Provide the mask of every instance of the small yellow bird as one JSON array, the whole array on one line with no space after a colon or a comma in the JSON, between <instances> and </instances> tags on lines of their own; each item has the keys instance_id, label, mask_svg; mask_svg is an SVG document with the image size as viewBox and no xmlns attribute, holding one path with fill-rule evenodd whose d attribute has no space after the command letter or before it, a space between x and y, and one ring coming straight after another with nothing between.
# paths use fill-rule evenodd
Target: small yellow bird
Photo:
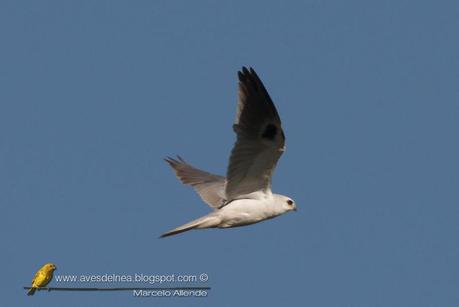
<instances>
[{"instance_id":1,"label":"small yellow bird","mask_svg":"<svg viewBox=\"0 0 459 307\"><path fill-rule=\"evenodd\" d=\"M27 293L27 295L33 295L38 287L43 287L47 285L51 280L53 277L53 273L55 269L56 271L56 266L52 263L47 263L41 268L37 271L32 281L32 287Z\"/></svg>"}]
</instances>

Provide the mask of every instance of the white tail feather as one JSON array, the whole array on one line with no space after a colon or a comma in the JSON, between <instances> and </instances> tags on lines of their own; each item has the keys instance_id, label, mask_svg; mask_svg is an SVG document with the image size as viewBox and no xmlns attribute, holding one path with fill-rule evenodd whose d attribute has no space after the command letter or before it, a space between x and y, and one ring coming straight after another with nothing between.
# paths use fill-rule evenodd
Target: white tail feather
<instances>
[{"instance_id":1,"label":"white tail feather","mask_svg":"<svg viewBox=\"0 0 459 307\"><path fill-rule=\"evenodd\" d=\"M212 213L210 214L202 217L185 224L180 226L161 235L161 238L174 235L177 234L193 229L197 229L210 228L217 227L220 223L220 219L216 214Z\"/></svg>"}]
</instances>

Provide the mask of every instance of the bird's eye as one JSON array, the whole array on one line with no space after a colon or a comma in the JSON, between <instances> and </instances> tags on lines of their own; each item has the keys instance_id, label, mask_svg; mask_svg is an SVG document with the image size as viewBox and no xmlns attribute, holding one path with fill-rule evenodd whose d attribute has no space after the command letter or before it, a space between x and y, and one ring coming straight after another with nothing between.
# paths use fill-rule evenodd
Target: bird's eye
<instances>
[{"instance_id":1,"label":"bird's eye","mask_svg":"<svg viewBox=\"0 0 459 307\"><path fill-rule=\"evenodd\" d=\"M290 200L287 200L288 205L293 205L293 201L289 199Z\"/></svg>"}]
</instances>

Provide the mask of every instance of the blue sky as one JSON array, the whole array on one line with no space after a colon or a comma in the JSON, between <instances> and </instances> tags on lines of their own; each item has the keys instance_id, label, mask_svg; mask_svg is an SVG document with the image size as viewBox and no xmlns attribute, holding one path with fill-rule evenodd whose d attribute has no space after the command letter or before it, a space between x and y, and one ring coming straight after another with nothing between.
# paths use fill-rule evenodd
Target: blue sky
<instances>
[{"instance_id":1,"label":"blue sky","mask_svg":"<svg viewBox=\"0 0 459 307\"><path fill-rule=\"evenodd\" d=\"M2 276L0 283L4 305L67 306L138 306L156 304L164 306L240 305L367 306L458 306L459 302L459 222L459 140L459 42L457 38L459 5L453 1L310 1L1 1L0 6L0 84L0 224ZM263 223L238 229L195 231L161 240L159 234L210 211L190 189L180 184L162 158L179 154L196 166L223 175L235 136L230 128L235 115L237 92L237 70L244 65L255 67L279 109L287 139L287 150L280 161L273 180L274 191L294 197L300 210ZM28 285L35 271L47 261L58 265L57 274L208 274L211 288L208 298L134 298L130 292L40 292L29 298L21 287ZM113 286L109 284L60 284L53 280L51 286Z\"/></svg>"}]
</instances>

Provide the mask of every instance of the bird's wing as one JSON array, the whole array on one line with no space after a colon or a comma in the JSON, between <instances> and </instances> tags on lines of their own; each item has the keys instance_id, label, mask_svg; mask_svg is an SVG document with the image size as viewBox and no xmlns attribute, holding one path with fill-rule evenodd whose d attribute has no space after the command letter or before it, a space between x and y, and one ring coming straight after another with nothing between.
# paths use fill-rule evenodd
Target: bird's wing
<instances>
[{"instance_id":1,"label":"bird's wing","mask_svg":"<svg viewBox=\"0 0 459 307\"><path fill-rule=\"evenodd\" d=\"M35 274L32 280L32 284L36 281L41 274L41 269L39 269Z\"/></svg>"},{"instance_id":2,"label":"bird's wing","mask_svg":"<svg viewBox=\"0 0 459 307\"><path fill-rule=\"evenodd\" d=\"M271 193L271 178L277 162L285 148L285 137L282 130L280 117L266 89L254 70L243 67L238 73L239 81L239 98L236 118L233 128L237 135L237 139L231 153L227 174L226 197L229 201L254 192Z\"/></svg>"},{"instance_id":3,"label":"bird's wing","mask_svg":"<svg viewBox=\"0 0 459 307\"><path fill-rule=\"evenodd\" d=\"M211 207L217 209L221 207L225 202L225 187L226 181L225 177L216 175L197 169L193 167L178 156L176 160L169 157L164 160L173 168L176 173L177 177L181 180L183 184L191 185L204 201Z\"/></svg>"}]
</instances>

